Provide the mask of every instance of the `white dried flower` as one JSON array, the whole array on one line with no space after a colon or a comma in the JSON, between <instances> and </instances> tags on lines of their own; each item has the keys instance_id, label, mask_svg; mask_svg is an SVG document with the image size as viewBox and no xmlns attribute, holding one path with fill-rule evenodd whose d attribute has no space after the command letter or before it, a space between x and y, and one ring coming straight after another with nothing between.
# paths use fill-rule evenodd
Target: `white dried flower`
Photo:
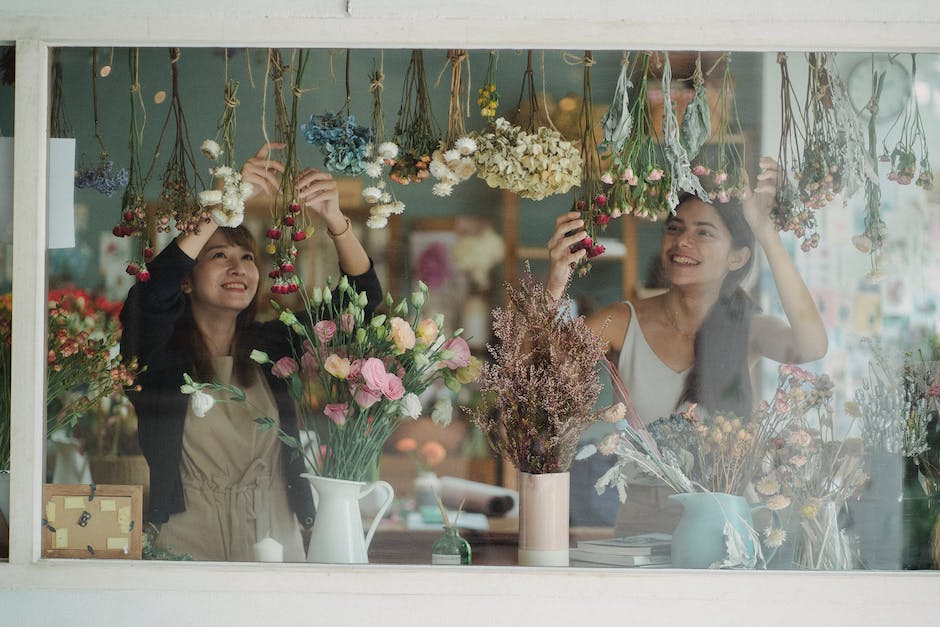
<instances>
[{"instance_id":1,"label":"white dried flower","mask_svg":"<svg viewBox=\"0 0 940 627\"><path fill-rule=\"evenodd\" d=\"M383 193L379 188L372 186L362 189L362 196L365 201L370 204L374 204L378 202L382 198Z\"/></svg>"},{"instance_id":2,"label":"white dried flower","mask_svg":"<svg viewBox=\"0 0 940 627\"><path fill-rule=\"evenodd\" d=\"M397 144L393 142L382 142L377 149L377 154L381 159L388 160L395 159L399 153L399 148Z\"/></svg>"},{"instance_id":3,"label":"white dried flower","mask_svg":"<svg viewBox=\"0 0 940 627\"><path fill-rule=\"evenodd\" d=\"M210 159L215 160L222 154L222 150L218 143L210 138L203 141L200 147L201 152Z\"/></svg>"},{"instance_id":4,"label":"white dried flower","mask_svg":"<svg viewBox=\"0 0 940 627\"><path fill-rule=\"evenodd\" d=\"M454 148L463 156L468 156L477 151L477 142L471 137L465 136L459 138L455 141Z\"/></svg>"},{"instance_id":5,"label":"white dried flower","mask_svg":"<svg viewBox=\"0 0 940 627\"><path fill-rule=\"evenodd\" d=\"M764 544L769 548L779 548L786 541L787 535L786 531L782 529L773 527L769 527L763 530L764 538Z\"/></svg>"},{"instance_id":6,"label":"white dried flower","mask_svg":"<svg viewBox=\"0 0 940 627\"><path fill-rule=\"evenodd\" d=\"M443 153L443 159L446 163L451 164L449 163L457 161L461 158L461 153L456 149L449 149Z\"/></svg>"},{"instance_id":7,"label":"white dried flower","mask_svg":"<svg viewBox=\"0 0 940 627\"><path fill-rule=\"evenodd\" d=\"M206 190L199 192L198 197L200 207L208 207L222 203L223 193L221 190L212 190Z\"/></svg>"},{"instance_id":8,"label":"white dried flower","mask_svg":"<svg viewBox=\"0 0 940 627\"><path fill-rule=\"evenodd\" d=\"M364 171L367 176L374 179L379 178L382 174L382 169L383 165L381 161L371 161L366 164Z\"/></svg>"},{"instance_id":9,"label":"white dried flower","mask_svg":"<svg viewBox=\"0 0 940 627\"><path fill-rule=\"evenodd\" d=\"M215 402L214 398L210 395L200 390L197 390L191 394L191 405L193 413L200 418L204 417L213 406Z\"/></svg>"},{"instance_id":10,"label":"white dried flower","mask_svg":"<svg viewBox=\"0 0 940 627\"><path fill-rule=\"evenodd\" d=\"M214 222L223 227L238 227L244 220L244 212L229 212L222 208L217 208L211 211L211 216Z\"/></svg>"},{"instance_id":11,"label":"white dried flower","mask_svg":"<svg viewBox=\"0 0 940 627\"><path fill-rule=\"evenodd\" d=\"M380 215L371 215L367 220L366 224L368 228L377 229L384 228L388 223L388 218L384 216Z\"/></svg>"},{"instance_id":12,"label":"white dried flower","mask_svg":"<svg viewBox=\"0 0 940 627\"><path fill-rule=\"evenodd\" d=\"M446 197L451 195L453 190L453 185L443 182L439 182L434 185L432 189L432 194L436 196L442 197Z\"/></svg>"}]
</instances>

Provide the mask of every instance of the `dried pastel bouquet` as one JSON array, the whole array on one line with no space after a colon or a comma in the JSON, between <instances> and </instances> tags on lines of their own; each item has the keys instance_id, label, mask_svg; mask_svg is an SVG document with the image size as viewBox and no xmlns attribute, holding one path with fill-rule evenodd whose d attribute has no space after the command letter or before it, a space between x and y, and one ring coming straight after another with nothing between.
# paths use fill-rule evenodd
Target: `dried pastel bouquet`
<instances>
[{"instance_id":1,"label":"dried pastel bouquet","mask_svg":"<svg viewBox=\"0 0 940 627\"><path fill-rule=\"evenodd\" d=\"M508 306L493 310L493 328L499 344L487 346L493 362L483 364L479 384L487 399L476 409L464 408L484 434L494 449L524 473L538 474L568 471L582 432L596 417L594 409L601 387L595 368L604 355L603 341L587 326L583 317L572 317L567 313L566 298L556 302L535 279L527 268L518 287L507 285Z\"/></svg>"}]
</instances>

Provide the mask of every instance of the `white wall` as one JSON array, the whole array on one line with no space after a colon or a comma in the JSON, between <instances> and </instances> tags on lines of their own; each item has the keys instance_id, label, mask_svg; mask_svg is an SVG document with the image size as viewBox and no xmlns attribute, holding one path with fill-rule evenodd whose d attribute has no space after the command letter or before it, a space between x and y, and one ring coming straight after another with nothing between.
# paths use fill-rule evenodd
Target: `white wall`
<instances>
[{"instance_id":1,"label":"white wall","mask_svg":"<svg viewBox=\"0 0 940 627\"><path fill-rule=\"evenodd\" d=\"M166 0L142 6L138 0L4 0L0 13L0 41L18 41L16 148L15 336L19 349L14 359L14 478L11 564L0 564L0 625L261 625L300 622L360 625L383 624L594 624L611 621L653 624L790 624L839 625L937 622L939 579L930 573L789 573L636 571L620 572L483 568L459 569L288 566L38 561L40 460L42 426L43 388L44 299L35 286L44 284L44 190L46 83L46 45L186 45L360 47L493 47L743 49L937 50L940 45L940 4L913 0L865 2L802 0L790 4L727 0L719 11L713 1L677 0L656 3L552 0L441 2L354 0L266 2Z\"/></svg>"}]
</instances>

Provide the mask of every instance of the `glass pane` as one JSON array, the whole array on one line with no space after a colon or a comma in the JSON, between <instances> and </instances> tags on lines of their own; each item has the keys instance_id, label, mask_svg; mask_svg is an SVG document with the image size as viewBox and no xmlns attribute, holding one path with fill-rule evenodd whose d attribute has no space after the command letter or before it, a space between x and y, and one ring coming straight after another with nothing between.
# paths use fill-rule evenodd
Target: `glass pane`
<instances>
[{"instance_id":1,"label":"glass pane","mask_svg":"<svg viewBox=\"0 0 940 627\"><path fill-rule=\"evenodd\" d=\"M12 226L12 147L14 100L12 84L13 80L14 46L0 46L0 223L0 230L6 235L0 239L0 307L3 311L0 315L0 341L2 345L2 360L0 370L3 374L0 384L0 559L6 559L9 554L9 486L10 442L10 362L12 343L11 339L12 243L9 230Z\"/></svg>"},{"instance_id":2,"label":"glass pane","mask_svg":"<svg viewBox=\"0 0 940 627\"><path fill-rule=\"evenodd\" d=\"M935 317L933 192L927 152L938 132L936 55L898 56L789 54L787 86L776 54L670 53L664 100L665 55L628 54L605 52L583 54L427 50L420 59L409 50L299 51L99 48L59 50L62 80L51 99L59 133L76 141L75 244L50 250L49 291L72 335L84 330L111 353L64 369L84 382L115 367L119 341L136 379L127 394L104 386L69 386L74 393L105 391L73 412L74 394L54 399L50 483L83 487L55 496L59 509L89 486L141 485L141 498L115 493L114 509L66 519L80 552L92 544L96 557L123 556L123 536L134 537L119 509L140 505L144 558L430 564L447 514L470 545L472 565L561 559L573 566L733 566L811 569L931 569L936 503ZM514 352L495 353L493 309L505 307L504 281L519 291L529 264L536 285L562 286L565 261L550 271L548 240L585 247L577 223L556 232L556 218L572 208L588 212L591 266L573 274L569 306L604 338L614 366L597 368L597 402L579 342L588 337L571 317L553 331L532 323ZM570 470L561 546L531 545L533 501L519 500L539 479L517 474L521 470ZM558 166L517 186L489 126L500 115L522 126L555 128L522 167ZM740 166L747 170L751 187L774 183L761 172L763 154L782 162L798 208L742 217ZM555 341L543 380L511 379L512 368ZM673 535L671 547L614 547L594 542L647 533ZM685 191L700 184L708 203L684 199L672 215L669 184L685 171ZM616 89L621 78L633 124L617 140ZM377 486L359 498L302 472ZM873 75L885 78L869 146L869 104ZM631 433L647 444L644 473L628 461ZM338 553L331 528L367 537ZM592 421L592 409L624 401L627 423L614 412ZM244 200L244 230L217 230L212 219L232 225ZM718 555L690 555L687 547L711 542ZM483 381L471 382L472 358L487 365ZM305 168L331 168L335 189ZM342 271L365 297L336 286ZM663 148L664 127L685 141ZM501 405L480 390L508 390ZM591 157L574 173L582 141ZM97 521L118 525L109 537ZM674 107L677 127L662 117ZM381 140L398 142L396 157ZM728 536L741 547L728 555Z\"/></svg>"}]
</instances>

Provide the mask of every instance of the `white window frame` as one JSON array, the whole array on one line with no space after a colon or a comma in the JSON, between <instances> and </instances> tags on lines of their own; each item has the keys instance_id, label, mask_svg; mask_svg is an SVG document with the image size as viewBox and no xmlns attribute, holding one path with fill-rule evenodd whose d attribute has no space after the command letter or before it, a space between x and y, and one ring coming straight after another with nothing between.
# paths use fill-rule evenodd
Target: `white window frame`
<instances>
[{"instance_id":1,"label":"white window frame","mask_svg":"<svg viewBox=\"0 0 940 627\"><path fill-rule=\"evenodd\" d=\"M44 438L46 312L44 286L46 282L45 171L50 47L60 46L202 46L359 47L631 49L937 51L940 44L940 4L920 1L792 0L786 4L731 0L721 4L700 0L626 1L581 0L573 17L571 0L480 0L461 4L373 0L282 0L276 4L244 0L194 3L190 0L162 0L146 6L124 0L6 0L0 10L0 41L17 43L15 145L14 315L11 557L0 568L0 624L11 615L35 624L74 619L74 624L166 625L169 616L185 616L188 624L268 624L275 616L358 624L437 622L441 624L582 624L603 617L625 621L754 624L811 620L813 624L929 623L937 619L940 580L934 573L579 570L482 567L342 566L40 560L41 492Z\"/></svg>"}]
</instances>

